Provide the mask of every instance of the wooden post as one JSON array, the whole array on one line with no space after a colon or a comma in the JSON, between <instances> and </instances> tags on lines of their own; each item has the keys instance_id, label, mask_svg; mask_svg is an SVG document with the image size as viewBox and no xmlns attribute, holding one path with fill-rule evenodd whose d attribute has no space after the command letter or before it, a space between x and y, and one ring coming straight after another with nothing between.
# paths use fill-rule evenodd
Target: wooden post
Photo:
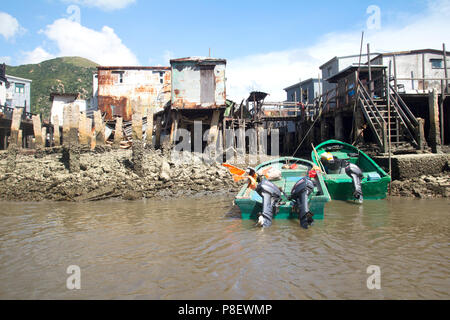
<instances>
[{"instance_id":1,"label":"wooden post","mask_svg":"<svg viewBox=\"0 0 450 320\"><path fill-rule=\"evenodd\" d=\"M334 123L334 135L336 140L343 140L343 119L342 112L338 112L335 114Z\"/></svg>"},{"instance_id":2,"label":"wooden post","mask_svg":"<svg viewBox=\"0 0 450 320\"><path fill-rule=\"evenodd\" d=\"M61 143L60 138L60 127L58 114L53 117L53 140L54 146L60 146Z\"/></svg>"},{"instance_id":3,"label":"wooden post","mask_svg":"<svg viewBox=\"0 0 450 320\"><path fill-rule=\"evenodd\" d=\"M434 89L429 95L429 108L430 130L430 135L429 139L430 143L433 153L439 153L441 150L440 143L441 145L440 136L439 116L438 95L437 91Z\"/></svg>"},{"instance_id":4,"label":"wooden post","mask_svg":"<svg viewBox=\"0 0 450 320\"><path fill-rule=\"evenodd\" d=\"M79 141L81 145L88 145L90 144L90 140L91 130L92 129L88 128L87 122L87 118L85 113L81 113L79 117L79 133L80 137Z\"/></svg>"},{"instance_id":5,"label":"wooden post","mask_svg":"<svg viewBox=\"0 0 450 320\"><path fill-rule=\"evenodd\" d=\"M393 55L393 61L394 77L394 86L396 91L398 90L397 75L397 68L396 59L396 55Z\"/></svg>"},{"instance_id":6,"label":"wooden post","mask_svg":"<svg viewBox=\"0 0 450 320\"><path fill-rule=\"evenodd\" d=\"M153 148L153 136L154 118L153 109L151 108L147 108L147 112L146 115L147 119L146 134L146 146L151 148L152 146Z\"/></svg>"},{"instance_id":7,"label":"wooden post","mask_svg":"<svg viewBox=\"0 0 450 320\"><path fill-rule=\"evenodd\" d=\"M18 147L21 148L23 147L23 132L24 131L20 130L18 132Z\"/></svg>"},{"instance_id":8,"label":"wooden post","mask_svg":"<svg viewBox=\"0 0 450 320\"><path fill-rule=\"evenodd\" d=\"M213 113L210 125L210 129L208 139L208 144L215 146L216 142L217 144L218 130L218 123L220 115L220 110L214 110Z\"/></svg>"},{"instance_id":9,"label":"wooden post","mask_svg":"<svg viewBox=\"0 0 450 320\"><path fill-rule=\"evenodd\" d=\"M80 116L79 109L79 105L70 104L65 107L63 112L64 116L63 123L63 159L65 160L66 166L71 173L76 173L80 171L80 152L78 138L79 122Z\"/></svg>"},{"instance_id":10,"label":"wooden post","mask_svg":"<svg viewBox=\"0 0 450 320\"><path fill-rule=\"evenodd\" d=\"M34 135L35 137L35 143L36 149L43 148L44 146L44 144L42 134L41 120L39 115L33 115L32 118Z\"/></svg>"},{"instance_id":11,"label":"wooden post","mask_svg":"<svg viewBox=\"0 0 450 320\"><path fill-rule=\"evenodd\" d=\"M245 163L246 148L245 129L245 120L242 119L239 124L238 139L238 143L237 147L238 153L238 162L243 163Z\"/></svg>"},{"instance_id":12,"label":"wooden post","mask_svg":"<svg viewBox=\"0 0 450 320\"><path fill-rule=\"evenodd\" d=\"M423 80L422 87L424 94L425 92L425 54L422 54L422 82Z\"/></svg>"},{"instance_id":13,"label":"wooden post","mask_svg":"<svg viewBox=\"0 0 450 320\"><path fill-rule=\"evenodd\" d=\"M178 116L178 112L176 111L177 112L172 112L171 119L172 117L172 121L170 135L169 139L170 145L171 145L175 144L176 136L176 132L178 129L178 123L179 119Z\"/></svg>"},{"instance_id":14,"label":"wooden post","mask_svg":"<svg viewBox=\"0 0 450 320\"><path fill-rule=\"evenodd\" d=\"M448 93L448 77L447 62L446 47L444 42L443 44L443 50L444 66L445 84L445 94ZM444 127L443 123L442 125L442 129ZM444 94L444 92L441 92L441 94Z\"/></svg>"},{"instance_id":15,"label":"wooden post","mask_svg":"<svg viewBox=\"0 0 450 320\"><path fill-rule=\"evenodd\" d=\"M87 135L87 146L89 146L92 150L92 145L95 140L93 136L93 132L92 127L93 119L91 118L86 117L85 128ZM94 147L95 149L95 144Z\"/></svg>"},{"instance_id":16,"label":"wooden post","mask_svg":"<svg viewBox=\"0 0 450 320\"><path fill-rule=\"evenodd\" d=\"M222 143L224 152L226 152L228 148L227 141L227 133L226 120L224 115L222 123L222 132L223 134L222 139L223 139Z\"/></svg>"},{"instance_id":17,"label":"wooden post","mask_svg":"<svg viewBox=\"0 0 450 320\"><path fill-rule=\"evenodd\" d=\"M96 146L101 146L105 145L105 129L100 111L94 111L94 121L96 142Z\"/></svg>"},{"instance_id":18,"label":"wooden post","mask_svg":"<svg viewBox=\"0 0 450 320\"><path fill-rule=\"evenodd\" d=\"M257 127L258 139L258 152L261 158L267 154L267 132L262 125Z\"/></svg>"},{"instance_id":19,"label":"wooden post","mask_svg":"<svg viewBox=\"0 0 450 320\"><path fill-rule=\"evenodd\" d=\"M78 135L80 118L79 105L72 104L70 110L70 118L69 141L69 169L71 173L78 173L80 170L80 158L79 139Z\"/></svg>"},{"instance_id":20,"label":"wooden post","mask_svg":"<svg viewBox=\"0 0 450 320\"><path fill-rule=\"evenodd\" d=\"M142 140L143 135L142 130L143 121L142 120L142 115L143 114L135 112L137 113L133 113L132 118L132 138L134 143L134 140Z\"/></svg>"},{"instance_id":21,"label":"wooden post","mask_svg":"<svg viewBox=\"0 0 450 320\"><path fill-rule=\"evenodd\" d=\"M161 120L162 122L161 116L158 116L156 120L155 137L155 148L160 148L161 146ZM192 137L191 138L192 140Z\"/></svg>"},{"instance_id":22,"label":"wooden post","mask_svg":"<svg viewBox=\"0 0 450 320\"><path fill-rule=\"evenodd\" d=\"M23 109L21 108L14 108L12 117L11 126L10 141L8 147L7 166L7 170L11 172L15 170L16 166L16 161L18 150L19 136L19 132L20 128Z\"/></svg>"},{"instance_id":23,"label":"wooden post","mask_svg":"<svg viewBox=\"0 0 450 320\"><path fill-rule=\"evenodd\" d=\"M116 148L120 148L120 145L123 138L123 118L121 117L117 117L119 118L116 118L115 128L114 139L114 145Z\"/></svg>"},{"instance_id":24,"label":"wooden post","mask_svg":"<svg viewBox=\"0 0 450 320\"><path fill-rule=\"evenodd\" d=\"M419 149L422 150L424 150L425 144L426 143L425 139L424 128L425 120L421 118L417 118L418 124L418 125L416 128L416 135L418 138Z\"/></svg>"},{"instance_id":25,"label":"wooden post","mask_svg":"<svg viewBox=\"0 0 450 320\"><path fill-rule=\"evenodd\" d=\"M139 176L144 176L143 163L143 142L142 140L143 136L142 127L143 123L142 118L142 113L138 112L134 112L132 116L132 137L133 141L132 148L132 155L133 169L135 173Z\"/></svg>"},{"instance_id":26,"label":"wooden post","mask_svg":"<svg viewBox=\"0 0 450 320\"><path fill-rule=\"evenodd\" d=\"M78 146L79 144L79 136L78 138L80 117L79 105L75 104L73 104L71 108L70 121L70 145L74 145Z\"/></svg>"},{"instance_id":27,"label":"wooden post","mask_svg":"<svg viewBox=\"0 0 450 320\"><path fill-rule=\"evenodd\" d=\"M326 141L327 139L327 132L328 126L326 122L326 119L323 115L322 118L320 122L320 137L321 141Z\"/></svg>"},{"instance_id":28,"label":"wooden post","mask_svg":"<svg viewBox=\"0 0 450 320\"><path fill-rule=\"evenodd\" d=\"M64 146L69 145L69 137L70 125L70 121L71 105L66 105L63 110L63 140L63 144Z\"/></svg>"},{"instance_id":29,"label":"wooden post","mask_svg":"<svg viewBox=\"0 0 450 320\"><path fill-rule=\"evenodd\" d=\"M47 135L47 129L46 127L42 127L42 136L41 134L43 146L44 148L46 147Z\"/></svg>"},{"instance_id":30,"label":"wooden post","mask_svg":"<svg viewBox=\"0 0 450 320\"><path fill-rule=\"evenodd\" d=\"M279 134L279 129L277 128L272 128L271 131L270 135L271 137L271 156L279 157L280 153Z\"/></svg>"},{"instance_id":31,"label":"wooden post","mask_svg":"<svg viewBox=\"0 0 450 320\"><path fill-rule=\"evenodd\" d=\"M373 92L374 84L372 82L372 78L370 53L370 45L371 44L367 43L368 66L369 78L369 86L368 86L370 97L374 98L373 97Z\"/></svg>"}]
</instances>

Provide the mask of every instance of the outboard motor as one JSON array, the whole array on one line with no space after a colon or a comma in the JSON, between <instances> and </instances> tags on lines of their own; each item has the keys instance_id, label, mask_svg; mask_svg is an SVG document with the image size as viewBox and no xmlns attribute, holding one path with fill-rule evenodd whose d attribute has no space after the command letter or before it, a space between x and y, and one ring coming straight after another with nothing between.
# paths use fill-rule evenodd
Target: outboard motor
<instances>
[{"instance_id":1,"label":"outboard motor","mask_svg":"<svg viewBox=\"0 0 450 320\"><path fill-rule=\"evenodd\" d=\"M266 179L262 179L262 180L257 186L255 190L263 199L263 210L261 215L259 218L258 223L260 226L267 227L271 226L274 215L281 200L281 192L279 188L273 183Z\"/></svg>"},{"instance_id":2,"label":"outboard motor","mask_svg":"<svg viewBox=\"0 0 450 320\"><path fill-rule=\"evenodd\" d=\"M349 163L345 168L345 172L347 175L351 177L353 183L354 191L353 195L361 204L363 201L363 197L362 188L361 181L362 183L363 174L360 168L356 165L352 163Z\"/></svg>"},{"instance_id":3,"label":"outboard motor","mask_svg":"<svg viewBox=\"0 0 450 320\"><path fill-rule=\"evenodd\" d=\"M294 207L299 213L300 223L301 227L307 229L312 224L314 220L312 218L313 214L309 210L308 199L309 195L313 192L314 188L314 184L309 177L303 177L296 183L292 189L290 198L294 203Z\"/></svg>"}]
</instances>

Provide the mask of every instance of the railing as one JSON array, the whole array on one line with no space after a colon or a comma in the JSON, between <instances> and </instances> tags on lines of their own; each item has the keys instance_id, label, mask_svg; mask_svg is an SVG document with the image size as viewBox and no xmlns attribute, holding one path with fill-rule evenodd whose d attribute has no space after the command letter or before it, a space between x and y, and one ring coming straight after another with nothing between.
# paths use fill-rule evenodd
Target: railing
<instances>
[{"instance_id":1,"label":"railing","mask_svg":"<svg viewBox=\"0 0 450 320\"><path fill-rule=\"evenodd\" d=\"M412 113L398 93L391 85L389 85L391 94L389 98L391 104L394 108L397 113L400 120L406 132L415 145L418 146L419 137L417 137L417 127L420 125L416 118ZM416 134L412 134L411 131L415 133Z\"/></svg>"},{"instance_id":2,"label":"railing","mask_svg":"<svg viewBox=\"0 0 450 320\"><path fill-rule=\"evenodd\" d=\"M302 111L302 108L298 108L299 106L303 106L303 104L299 102L264 102L262 105L263 117L266 118L272 118L270 117L277 118L284 117L288 118L290 117L295 118L301 115ZM270 106L273 108L264 108Z\"/></svg>"},{"instance_id":3,"label":"railing","mask_svg":"<svg viewBox=\"0 0 450 320\"><path fill-rule=\"evenodd\" d=\"M13 120L12 119L13 112L15 108L7 106L8 105L1 106L0 104L0 112L4 114L5 118L9 120ZM27 112L23 112L22 115L22 120L32 120L32 116L35 115L35 114Z\"/></svg>"},{"instance_id":4,"label":"railing","mask_svg":"<svg viewBox=\"0 0 450 320\"><path fill-rule=\"evenodd\" d=\"M358 98L362 106L362 110L368 123L371 128L373 133L374 133L378 143L381 147L385 147L386 137L386 131L385 133L386 123L384 118L379 111L371 97L359 79ZM373 118L379 127L380 128L376 128L373 122Z\"/></svg>"}]
</instances>

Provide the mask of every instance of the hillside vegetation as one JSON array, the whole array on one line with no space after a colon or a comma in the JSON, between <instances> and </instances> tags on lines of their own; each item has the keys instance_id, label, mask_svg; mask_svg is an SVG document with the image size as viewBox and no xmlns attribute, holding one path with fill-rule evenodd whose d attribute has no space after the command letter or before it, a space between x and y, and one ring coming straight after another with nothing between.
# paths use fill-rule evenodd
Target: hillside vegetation
<instances>
[{"instance_id":1,"label":"hillside vegetation","mask_svg":"<svg viewBox=\"0 0 450 320\"><path fill-rule=\"evenodd\" d=\"M79 57L63 57L44 61L38 64L32 64L17 66L7 66L5 74L33 80L31 87L31 113L41 113L44 118L49 118L51 108L50 95L52 92L63 93L79 93L81 99L89 99L92 95L92 78L98 64L86 59Z\"/></svg>"}]
</instances>

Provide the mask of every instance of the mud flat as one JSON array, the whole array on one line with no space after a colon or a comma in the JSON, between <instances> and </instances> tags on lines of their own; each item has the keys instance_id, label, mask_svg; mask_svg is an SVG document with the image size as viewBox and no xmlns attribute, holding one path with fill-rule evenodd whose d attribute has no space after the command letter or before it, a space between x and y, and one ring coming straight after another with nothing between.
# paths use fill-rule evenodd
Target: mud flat
<instances>
[{"instance_id":1,"label":"mud flat","mask_svg":"<svg viewBox=\"0 0 450 320\"><path fill-rule=\"evenodd\" d=\"M411 155L397 155L392 157L392 174L391 195L396 196L424 198L445 198L450 196L450 154L415 154ZM374 157L374 160L387 171L388 165L388 157Z\"/></svg>"},{"instance_id":2,"label":"mud flat","mask_svg":"<svg viewBox=\"0 0 450 320\"><path fill-rule=\"evenodd\" d=\"M8 153L3 151L0 155L0 200L23 201L41 201L45 200L60 201L91 201L109 198L120 198L130 200L149 198L181 196L192 196L213 193L233 193L237 191L240 185L234 183L226 169L219 164L207 164L193 154L186 154L183 160L174 160L170 155L164 154L159 150L147 150L143 152L142 170L143 174L137 175L132 160L132 150L105 150L98 152L80 152L80 172L70 174L67 162L58 150L50 150L41 158L37 158L33 155L17 154L15 170L11 170L8 166Z\"/></svg>"},{"instance_id":3,"label":"mud flat","mask_svg":"<svg viewBox=\"0 0 450 320\"><path fill-rule=\"evenodd\" d=\"M96 152L81 148L79 158L79 172L70 172L70 165L63 148L47 148L37 158L34 150L21 150L16 153L15 168L11 167L10 155L8 151L0 152L0 200L19 201L92 201L110 198L119 198L127 200L135 200L143 198L163 198L225 194L234 195L239 189L241 184L233 182L227 170L218 163L207 164L197 154L185 153L183 159L175 159L169 151L146 149L142 151L142 160L139 156L139 170L136 170L132 150L115 149L105 146L96 148ZM444 198L450 196L450 154L425 154L421 155L401 155L392 157L392 173L391 196L428 198ZM374 160L387 170L388 162L387 157L374 157ZM239 167L246 167L242 163Z\"/></svg>"}]
</instances>

